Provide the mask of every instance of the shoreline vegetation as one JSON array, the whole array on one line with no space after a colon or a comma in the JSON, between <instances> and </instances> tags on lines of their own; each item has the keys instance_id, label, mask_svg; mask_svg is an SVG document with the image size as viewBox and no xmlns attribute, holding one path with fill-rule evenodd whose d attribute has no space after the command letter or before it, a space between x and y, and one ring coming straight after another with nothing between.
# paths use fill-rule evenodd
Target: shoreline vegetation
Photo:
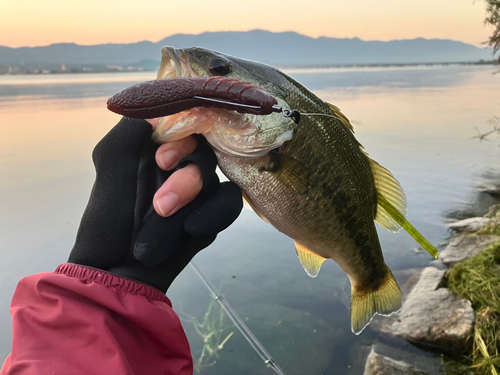
<instances>
[{"instance_id":1,"label":"shoreline vegetation","mask_svg":"<svg viewBox=\"0 0 500 375\"><path fill-rule=\"evenodd\" d=\"M383 334L384 341L372 343L365 364L365 375L397 374L406 375L429 375L439 373L449 375L500 375L500 174L484 173L485 181L476 187L477 195L471 203L456 211L451 211L447 217L457 220L447 225L453 232L445 249L441 251L437 259L422 270L415 270L416 279L409 278L406 284L408 294L400 312L388 318L376 320L371 324L373 329ZM390 342L395 339L403 339L412 344L412 349L404 348L397 350Z\"/></svg>"},{"instance_id":2,"label":"shoreline vegetation","mask_svg":"<svg viewBox=\"0 0 500 375\"><path fill-rule=\"evenodd\" d=\"M467 341L467 348L462 361L453 360L446 363L446 373L450 375L461 374L486 374L496 375L500 374L500 240L488 247L472 258L466 259L451 266L446 274L447 286L454 294L470 301L475 312L475 326ZM484 218L489 219L469 233L468 236L492 235L500 235L500 204L492 206Z\"/></svg>"},{"instance_id":3,"label":"shoreline vegetation","mask_svg":"<svg viewBox=\"0 0 500 375\"><path fill-rule=\"evenodd\" d=\"M448 287L454 294L471 301L475 314L475 329L468 339L469 347L466 354L467 358L460 362L451 362L447 364L447 374L462 374L472 370L474 374L492 374L497 375L500 371L500 356L499 352L500 340L500 277L499 273L500 263L500 242L497 242L472 258L458 263L451 268L446 275L448 279Z\"/></svg>"},{"instance_id":4,"label":"shoreline vegetation","mask_svg":"<svg viewBox=\"0 0 500 375\"><path fill-rule=\"evenodd\" d=\"M160 62L149 60L144 60L136 64L128 65L120 65L104 64L84 66L67 66L64 64L47 64L44 66L15 64L17 65L0 65L0 75L36 75L59 74L77 74L123 72L157 71ZM499 62L496 58L491 60L484 60L464 62L441 62L397 63L380 63L340 64L332 64L296 65L290 64L277 66L278 68L287 69L300 69L343 68L390 68L394 67L449 66L457 65L464 66L489 65L499 66Z\"/></svg>"}]
</instances>

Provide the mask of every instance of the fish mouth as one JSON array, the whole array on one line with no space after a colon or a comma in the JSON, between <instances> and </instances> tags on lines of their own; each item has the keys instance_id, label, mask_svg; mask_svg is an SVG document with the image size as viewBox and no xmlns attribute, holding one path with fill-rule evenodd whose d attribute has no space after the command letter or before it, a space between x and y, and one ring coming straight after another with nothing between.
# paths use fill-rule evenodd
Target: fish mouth
<instances>
[{"instance_id":1,"label":"fish mouth","mask_svg":"<svg viewBox=\"0 0 500 375\"><path fill-rule=\"evenodd\" d=\"M261 157L269 151L270 145L262 145L260 138L266 134L261 131L259 117L253 114L238 113L217 108L208 108L198 107L176 114L162 117L153 136L154 141L160 143L181 139L193 133L202 133L210 144L221 153L254 158ZM162 50L162 58L156 79L201 77L192 69L188 54L183 51L166 45ZM281 146L285 141L290 140L293 132L286 132L275 141L273 147Z\"/></svg>"},{"instance_id":2,"label":"fish mouth","mask_svg":"<svg viewBox=\"0 0 500 375\"><path fill-rule=\"evenodd\" d=\"M179 77L185 78L188 77L200 77L192 70L190 62L188 56L183 52L173 47L167 46L162 47L162 57L160 65L157 76L157 79L161 79Z\"/></svg>"},{"instance_id":3,"label":"fish mouth","mask_svg":"<svg viewBox=\"0 0 500 375\"><path fill-rule=\"evenodd\" d=\"M202 69L195 71L198 65L190 60L188 52L167 46L162 48L162 58L156 80L141 83L123 90L109 99L107 105L110 110L128 117L145 119L160 118L152 137L155 142L161 143L179 140L195 133L202 134L213 147L222 153L255 158L264 155L271 149L279 147L293 136L291 129L286 129L282 132L275 132L273 120L283 120L275 107L281 108L275 98L263 89L252 84L227 77L214 76L207 77Z\"/></svg>"}]
</instances>

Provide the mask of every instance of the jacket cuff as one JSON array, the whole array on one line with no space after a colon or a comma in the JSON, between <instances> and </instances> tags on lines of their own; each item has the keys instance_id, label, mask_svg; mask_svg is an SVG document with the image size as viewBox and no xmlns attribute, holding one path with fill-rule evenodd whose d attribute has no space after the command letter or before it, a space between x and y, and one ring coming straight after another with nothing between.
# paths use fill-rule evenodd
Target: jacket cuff
<instances>
[{"instance_id":1,"label":"jacket cuff","mask_svg":"<svg viewBox=\"0 0 500 375\"><path fill-rule=\"evenodd\" d=\"M151 301L158 301L166 303L171 307L171 301L159 290L146 284L112 273L99 269L72 263L66 263L58 266L54 273L63 275L81 280L84 284L96 283L119 292L129 293L135 295L142 296Z\"/></svg>"}]
</instances>

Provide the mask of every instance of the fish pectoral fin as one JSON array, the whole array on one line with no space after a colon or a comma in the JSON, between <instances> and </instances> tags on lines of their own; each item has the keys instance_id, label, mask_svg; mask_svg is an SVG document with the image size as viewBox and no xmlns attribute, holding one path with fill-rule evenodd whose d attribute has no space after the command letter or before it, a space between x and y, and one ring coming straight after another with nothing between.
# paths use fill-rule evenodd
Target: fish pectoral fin
<instances>
[{"instance_id":1,"label":"fish pectoral fin","mask_svg":"<svg viewBox=\"0 0 500 375\"><path fill-rule=\"evenodd\" d=\"M305 194L314 184L312 175L308 168L298 160L288 155L277 152L269 152L270 162L268 166L262 168L263 171L270 173L284 185L292 189L299 194Z\"/></svg>"},{"instance_id":2,"label":"fish pectoral fin","mask_svg":"<svg viewBox=\"0 0 500 375\"><path fill-rule=\"evenodd\" d=\"M398 285L390 269L386 265L387 269L387 275L381 282L377 290L366 290L358 287L351 281L352 288L351 305L351 328L353 333L359 335L370 322L374 315L377 314L388 316L400 310L402 306L402 294Z\"/></svg>"},{"instance_id":3,"label":"fish pectoral fin","mask_svg":"<svg viewBox=\"0 0 500 375\"><path fill-rule=\"evenodd\" d=\"M322 265L326 258L322 257L323 256L318 255L296 241L295 242L296 251L300 261L305 271L309 276L313 278L317 276Z\"/></svg>"},{"instance_id":4,"label":"fish pectoral fin","mask_svg":"<svg viewBox=\"0 0 500 375\"><path fill-rule=\"evenodd\" d=\"M380 195L384 196L399 213L404 217L407 215L407 202L405 194L400 184L393 176L390 171L380 165L380 164L368 157L377 192ZM402 226L386 209L383 205L381 205L379 199L375 221L378 223L385 229L392 232L398 232Z\"/></svg>"},{"instance_id":5,"label":"fish pectoral fin","mask_svg":"<svg viewBox=\"0 0 500 375\"><path fill-rule=\"evenodd\" d=\"M242 191L243 200L245 207L253 211L264 221L269 224L270 223L269 221L262 213L259 209L248 196L245 192Z\"/></svg>"}]
</instances>

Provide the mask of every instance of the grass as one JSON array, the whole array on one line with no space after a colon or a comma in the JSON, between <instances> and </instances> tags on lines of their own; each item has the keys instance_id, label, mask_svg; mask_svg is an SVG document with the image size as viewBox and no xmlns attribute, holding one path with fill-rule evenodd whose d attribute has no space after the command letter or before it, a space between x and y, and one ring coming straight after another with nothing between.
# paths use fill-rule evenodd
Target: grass
<instances>
[{"instance_id":1,"label":"grass","mask_svg":"<svg viewBox=\"0 0 500 375\"><path fill-rule=\"evenodd\" d=\"M476 315L476 324L474 332L470 338L471 348L469 354L473 364L465 365L453 362L447 363L448 373L459 374L485 374L500 375L500 356L499 352L500 344L500 242L492 245L473 258L457 263L447 272L448 287L453 293L471 301Z\"/></svg>"},{"instance_id":2,"label":"grass","mask_svg":"<svg viewBox=\"0 0 500 375\"><path fill-rule=\"evenodd\" d=\"M486 217L492 219L487 225L479 230L476 234L500 235L500 204L499 204L492 206L489 211L485 216Z\"/></svg>"},{"instance_id":3,"label":"grass","mask_svg":"<svg viewBox=\"0 0 500 375\"><path fill-rule=\"evenodd\" d=\"M179 315L186 321L191 324L196 332L203 341L202 349L193 357L194 372L198 373L202 373L204 369L215 365L219 356L219 352L224 346L234 333L234 330L227 334L226 314L217 300L216 296L212 295L208 308L202 320L199 320L195 317L183 312L179 312Z\"/></svg>"}]
</instances>

